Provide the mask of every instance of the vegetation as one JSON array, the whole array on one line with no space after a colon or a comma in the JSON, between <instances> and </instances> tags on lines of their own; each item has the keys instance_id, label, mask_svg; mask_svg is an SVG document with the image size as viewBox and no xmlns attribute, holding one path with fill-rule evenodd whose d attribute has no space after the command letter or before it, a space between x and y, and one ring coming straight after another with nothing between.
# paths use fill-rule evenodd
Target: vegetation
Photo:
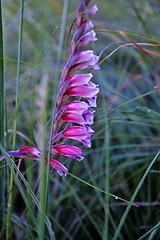
<instances>
[{"instance_id":1,"label":"vegetation","mask_svg":"<svg viewBox=\"0 0 160 240\"><path fill-rule=\"evenodd\" d=\"M0 195L0 239L83 239L124 240L147 239L151 240L160 239L160 172L159 168L160 162L159 154L160 130L159 118L160 114L159 94L160 88L160 34L159 29L160 5L159 1L117 0L112 0L91 1L90 5L96 3L99 10L92 19L98 40L88 46L100 56L100 69L94 73L93 81L98 84L100 90L98 95L93 128L95 132L92 139L92 147L83 151L84 160L80 162L62 156L57 159L69 169L68 175L61 177L53 170L44 176L43 166L38 162L28 158L21 161L7 156L7 151L14 150L26 145L37 145L43 147L50 134L56 96L58 91L61 72L66 62L70 48L70 42L75 30L74 22L79 1L68 0L28 1L16 1L6 0L1 2L2 11L0 25L1 37L0 46L0 149L6 159L0 161L0 180L1 184ZM47 182L47 187L43 184Z\"/></svg>"}]
</instances>

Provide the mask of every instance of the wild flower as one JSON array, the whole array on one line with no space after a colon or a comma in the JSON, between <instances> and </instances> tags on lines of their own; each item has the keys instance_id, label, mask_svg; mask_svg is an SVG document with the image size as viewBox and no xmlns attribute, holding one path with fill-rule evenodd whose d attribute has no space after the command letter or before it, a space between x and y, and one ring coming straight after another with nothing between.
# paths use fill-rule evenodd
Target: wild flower
<instances>
[{"instance_id":1,"label":"wild flower","mask_svg":"<svg viewBox=\"0 0 160 240\"><path fill-rule=\"evenodd\" d=\"M62 72L59 92L57 96L54 122L51 142L49 141L46 147L46 152L51 151L51 154L65 156L80 161L84 158L82 155L83 151L80 147L75 146L73 140L75 140L81 143L87 148L91 148L91 138L94 132L91 128L94 117L94 110L90 107L96 107L96 100L99 90L98 86L91 81L93 75L90 73L75 73L77 71L89 68L95 70L99 69L98 62L98 56L91 50L83 50L88 44L97 40L95 31L93 29L94 25L89 19L89 17L93 16L98 9L96 5L94 5L87 10L90 0L80 0L79 6L77 10L77 17L76 30L71 43L71 48L68 60ZM23 158L30 158L41 162L41 152L36 146L25 146L17 150L8 152L8 155L12 157ZM68 169L56 159L50 158L50 167L56 170L59 175L67 175ZM72 141L71 145L66 145L66 139Z\"/></svg>"}]
</instances>

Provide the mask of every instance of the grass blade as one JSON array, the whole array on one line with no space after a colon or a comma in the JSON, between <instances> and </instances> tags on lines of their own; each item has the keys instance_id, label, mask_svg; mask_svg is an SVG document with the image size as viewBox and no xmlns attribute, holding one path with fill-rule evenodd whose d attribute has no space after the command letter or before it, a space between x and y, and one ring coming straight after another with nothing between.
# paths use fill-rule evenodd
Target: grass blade
<instances>
[{"instance_id":1,"label":"grass blade","mask_svg":"<svg viewBox=\"0 0 160 240\"><path fill-rule=\"evenodd\" d=\"M5 98L4 81L4 68L3 43L3 27L2 5L2 1L0 1L0 142L4 147L4 140L5 118ZM4 177L4 168L1 168L0 173L0 204L1 202L0 209L0 226L3 226L3 219L4 199L4 186L5 182Z\"/></svg>"},{"instance_id":2,"label":"grass blade","mask_svg":"<svg viewBox=\"0 0 160 240\"><path fill-rule=\"evenodd\" d=\"M147 176L153 165L159 156L160 155L160 151L159 151L149 165L146 170L137 187L134 193L133 194L129 204L126 209L117 228L117 229L113 238L113 240L117 240L119 236L121 230L127 217L133 203L139 191Z\"/></svg>"},{"instance_id":3,"label":"grass blade","mask_svg":"<svg viewBox=\"0 0 160 240\"><path fill-rule=\"evenodd\" d=\"M14 124L13 139L13 149L15 149L16 143L16 136L17 120L18 106L19 88L20 67L21 52L22 46L22 39L23 21L23 16L24 4L24 0L21 1L20 10L20 18L19 31L18 50L17 69L17 74L16 87L15 112ZM7 215L6 233L7 239L10 239L11 237L11 216L13 197L13 186L14 178L12 170L8 170L8 174L9 178L8 183L8 190L9 196L8 196Z\"/></svg>"}]
</instances>

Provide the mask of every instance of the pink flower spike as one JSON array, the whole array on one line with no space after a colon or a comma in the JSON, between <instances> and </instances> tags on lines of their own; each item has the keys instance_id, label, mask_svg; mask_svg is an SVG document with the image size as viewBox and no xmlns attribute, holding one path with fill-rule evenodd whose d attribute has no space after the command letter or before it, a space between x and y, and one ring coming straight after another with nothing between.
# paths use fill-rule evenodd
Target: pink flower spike
<instances>
[{"instance_id":1,"label":"pink flower spike","mask_svg":"<svg viewBox=\"0 0 160 240\"><path fill-rule=\"evenodd\" d=\"M56 170L57 172L60 176L64 176L62 175L66 176L68 172L68 169L62 164L58 161L52 158L50 158L50 167Z\"/></svg>"},{"instance_id":2,"label":"pink flower spike","mask_svg":"<svg viewBox=\"0 0 160 240\"><path fill-rule=\"evenodd\" d=\"M88 125L87 129L84 125L84 127L80 126L73 126L69 128L67 128L67 129L63 131L62 137L64 138L68 138L71 139L76 140L82 143L85 147L90 148L91 146L91 136L92 136L94 132Z\"/></svg>"},{"instance_id":3,"label":"pink flower spike","mask_svg":"<svg viewBox=\"0 0 160 240\"><path fill-rule=\"evenodd\" d=\"M62 144L64 145L58 145L52 146L51 151L53 153L55 153L63 155L68 157L73 158L79 161L83 160L83 157L81 156L83 152L83 150L75 146L70 145L66 145Z\"/></svg>"}]
</instances>

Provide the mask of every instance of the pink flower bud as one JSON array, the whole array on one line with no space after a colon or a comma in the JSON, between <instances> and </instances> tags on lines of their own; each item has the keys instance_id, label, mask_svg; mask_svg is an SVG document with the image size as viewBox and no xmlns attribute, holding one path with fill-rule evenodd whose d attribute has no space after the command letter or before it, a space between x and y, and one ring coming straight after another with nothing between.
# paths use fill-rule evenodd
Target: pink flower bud
<instances>
[{"instance_id":1,"label":"pink flower bud","mask_svg":"<svg viewBox=\"0 0 160 240\"><path fill-rule=\"evenodd\" d=\"M97 5L95 3L92 7L87 10L86 15L87 13L90 17L94 15L98 10Z\"/></svg>"},{"instance_id":2,"label":"pink flower bud","mask_svg":"<svg viewBox=\"0 0 160 240\"><path fill-rule=\"evenodd\" d=\"M89 21L87 22L78 28L75 33L72 40L71 45L75 44L79 39L79 38L92 29L94 26L92 22L93 21ZM73 53L73 50L71 55L73 55L74 51Z\"/></svg>"},{"instance_id":3,"label":"pink flower bud","mask_svg":"<svg viewBox=\"0 0 160 240\"><path fill-rule=\"evenodd\" d=\"M90 31L84 35L78 40L77 44L78 48L77 46L77 51L81 48L87 46L89 43L97 40L95 31L93 30Z\"/></svg>"},{"instance_id":4,"label":"pink flower bud","mask_svg":"<svg viewBox=\"0 0 160 240\"><path fill-rule=\"evenodd\" d=\"M59 175L61 176L65 175L63 176L66 176L68 172L68 169L62 164L58 161L52 158L50 158L50 167L56 170Z\"/></svg>"},{"instance_id":5,"label":"pink flower bud","mask_svg":"<svg viewBox=\"0 0 160 240\"><path fill-rule=\"evenodd\" d=\"M37 160L39 160L41 158L41 154L39 150L35 147L33 146L24 146L19 149L14 151L10 151L9 150L8 155L12 157L23 158L27 157L30 158Z\"/></svg>"},{"instance_id":6,"label":"pink flower bud","mask_svg":"<svg viewBox=\"0 0 160 240\"><path fill-rule=\"evenodd\" d=\"M69 76L67 75L73 74L76 70L88 68L91 67L89 68L99 69L98 62L98 56L94 54L92 50L86 50L88 51L83 51L77 54L70 58L64 70L64 74L65 78Z\"/></svg>"}]
</instances>

